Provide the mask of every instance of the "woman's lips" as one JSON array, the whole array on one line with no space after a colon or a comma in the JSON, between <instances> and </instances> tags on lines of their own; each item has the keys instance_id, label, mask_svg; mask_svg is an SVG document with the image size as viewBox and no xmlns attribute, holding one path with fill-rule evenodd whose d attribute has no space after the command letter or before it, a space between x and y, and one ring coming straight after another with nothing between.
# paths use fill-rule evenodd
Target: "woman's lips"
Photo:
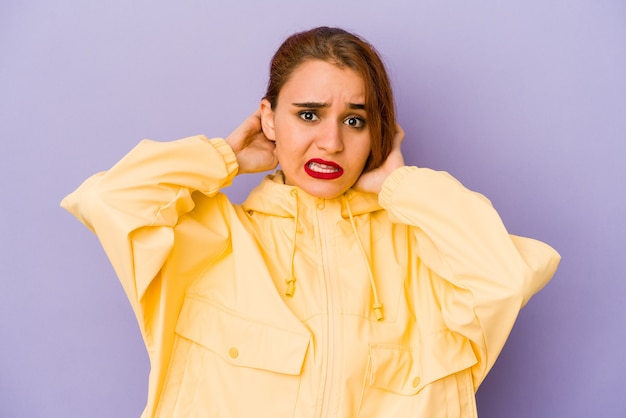
<instances>
[{"instance_id":1,"label":"woman's lips","mask_svg":"<svg viewBox=\"0 0 626 418\"><path fill-rule=\"evenodd\" d=\"M343 173L342 167L335 163L330 161L326 161L321 159L312 159L307 162L304 167L305 172L310 176L317 179L323 179L327 180L339 178Z\"/></svg>"}]
</instances>

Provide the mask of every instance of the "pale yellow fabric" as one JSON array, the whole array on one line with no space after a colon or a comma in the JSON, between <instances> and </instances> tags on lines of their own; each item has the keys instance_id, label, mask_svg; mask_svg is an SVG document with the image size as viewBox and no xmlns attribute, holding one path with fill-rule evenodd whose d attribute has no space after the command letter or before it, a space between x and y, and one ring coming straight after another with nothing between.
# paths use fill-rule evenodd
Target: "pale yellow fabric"
<instances>
[{"instance_id":1,"label":"pale yellow fabric","mask_svg":"<svg viewBox=\"0 0 626 418\"><path fill-rule=\"evenodd\" d=\"M423 168L404 167L391 174L379 196L349 191L342 197L326 201L284 185L280 171L264 180L242 205L234 205L219 191L230 184L238 169L233 152L223 140L198 136L168 143L144 141L106 173L95 174L61 204L97 234L121 281L136 314L151 361L148 401L143 417L177 418L188 417L425 417L476 417L474 393L495 361L523 304L552 277L560 257L549 245L533 240L509 235L487 199L466 189L448 174ZM377 323L372 310L372 286L367 272L369 263L386 319ZM292 254L296 287L293 297L285 296ZM351 208L358 237L351 226L346 205ZM357 241L361 241L368 263Z\"/></svg>"}]
</instances>

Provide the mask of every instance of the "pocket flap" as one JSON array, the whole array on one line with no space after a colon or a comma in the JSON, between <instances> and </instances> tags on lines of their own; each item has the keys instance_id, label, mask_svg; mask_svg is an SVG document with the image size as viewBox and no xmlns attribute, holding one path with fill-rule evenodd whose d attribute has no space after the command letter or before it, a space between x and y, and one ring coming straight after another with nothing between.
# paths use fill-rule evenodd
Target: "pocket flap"
<instances>
[{"instance_id":1,"label":"pocket flap","mask_svg":"<svg viewBox=\"0 0 626 418\"><path fill-rule=\"evenodd\" d=\"M431 336L432 340L425 342L424 346L433 347L429 350L392 344L375 344L370 347L371 365L370 384L381 389L404 395L412 395L417 393L430 383L447 376L466 369L477 363L476 357L468 340L447 331L442 332Z\"/></svg>"},{"instance_id":2,"label":"pocket flap","mask_svg":"<svg viewBox=\"0 0 626 418\"><path fill-rule=\"evenodd\" d=\"M186 297L176 327L176 333L212 351L233 365L266 370L295 376L300 374L310 339L310 335L301 331L286 330L235 315L223 308L193 297Z\"/></svg>"}]
</instances>

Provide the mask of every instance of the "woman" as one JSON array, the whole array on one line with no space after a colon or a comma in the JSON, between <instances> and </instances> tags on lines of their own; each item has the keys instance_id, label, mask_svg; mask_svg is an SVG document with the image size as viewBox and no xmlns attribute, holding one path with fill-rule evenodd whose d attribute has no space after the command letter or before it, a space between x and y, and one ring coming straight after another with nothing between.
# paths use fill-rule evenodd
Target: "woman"
<instances>
[{"instance_id":1,"label":"woman","mask_svg":"<svg viewBox=\"0 0 626 418\"><path fill-rule=\"evenodd\" d=\"M384 67L374 49L359 37L339 29L322 27L293 35L279 48L272 62L267 93L258 110L224 140L196 136L168 143L143 141L109 171L93 176L61 203L99 236L134 308L151 361L148 402L143 417L476 417L475 392L495 361L523 304L551 278L560 259L556 251L541 242L509 235L487 199L468 190L446 173L405 166L400 149L404 133L395 123L392 93ZM237 174L273 170L279 162L282 169L265 178L242 205L232 205L221 191Z\"/></svg>"}]
</instances>

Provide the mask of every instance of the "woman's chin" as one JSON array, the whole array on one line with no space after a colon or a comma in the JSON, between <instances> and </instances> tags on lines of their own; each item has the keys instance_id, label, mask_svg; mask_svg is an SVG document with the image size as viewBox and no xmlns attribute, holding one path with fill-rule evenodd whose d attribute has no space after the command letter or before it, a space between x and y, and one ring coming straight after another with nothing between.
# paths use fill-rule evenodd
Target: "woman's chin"
<instances>
[{"instance_id":1,"label":"woman's chin","mask_svg":"<svg viewBox=\"0 0 626 418\"><path fill-rule=\"evenodd\" d=\"M296 185L308 194L314 197L325 199L332 199L339 196L349 189L349 186L338 182L323 180L318 180L316 181L310 181L301 183Z\"/></svg>"}]
</instances>

